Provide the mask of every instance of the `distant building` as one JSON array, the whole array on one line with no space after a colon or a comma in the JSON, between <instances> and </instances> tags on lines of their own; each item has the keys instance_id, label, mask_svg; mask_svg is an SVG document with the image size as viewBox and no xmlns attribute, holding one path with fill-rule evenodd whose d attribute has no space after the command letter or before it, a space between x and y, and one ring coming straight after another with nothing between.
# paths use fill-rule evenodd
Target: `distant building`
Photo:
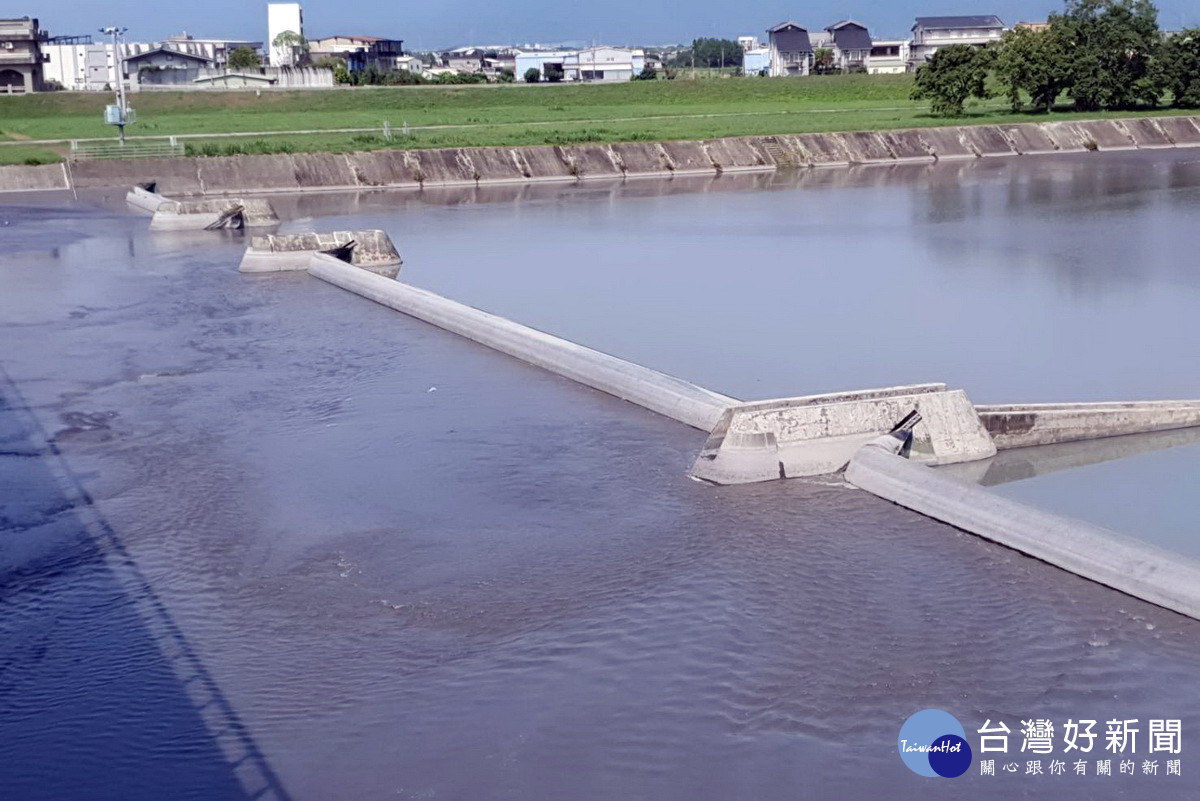
<instances>
[{"instance_id":1,"label":"distant building","mask_svg":"<svg viewBox=\"0 0 1200 801\"><path fill-rule=\"evenodd\" d=\"M918 17L912 29L911 60L918 64L928 60L939 48L955 44L963 44L979 47L998 41L1001 37L1005 28L1004 24L996 15L977 15L970 16Z\"/></svg>"},{"instance_id":2,"label":"distant building","mask_svg":"<svg viewBox=\"0 0 1200 801\"><path fill-rule=\"evenodd\" d=\"M446 51L441 54L442 66L453 71L461 73L481 73L484 69L484 63L485 51L478 48L460 48L454 50Z\"/></svg>"},{"instance_id":3,"label":"distant building","mask_svg":"<svg viewBox=\"0 0 1200 801\"><path fill-rule=\"evenodd\" d=\"M515 56L515 76L517 81L525 81L525 74L530 68L537 69L541 80L545 80L548 67L565 76L564 60L575 52L570 50L554 50L550 51L518 51Z\"/></svg>"},{"instance_id":4,"label":"distant building","mask_svg":"<svg viewBox=\"0 0 1200 801\"><path fill-rule=\"evenodd\" d=\"M769 45L769 75L774 76L787 76L808 75L812 65L813 49L807 29L792 21L787 21L768 29Z\"/></svg>"},{"instance_id":5,"label":"distant building","mask_svg":"<svg viewBox=\"0 0 1200 801\"><path fill-rule=\"evenodd\" d=\"M217 66L215 60L205 55L178 50L166 43L162 43L140 52L126 53L123 62L124 74L132 88L144 83L175 83L171 76L158 76L157 73L175 71L196 72L203 68Z\"/></svg>"},{"instance_id":6,"label":"distant building","mask_svg":"<svg viewBox=\"0 0 1200 801\"><path fill-rule=\"evenodd\" d=\"M738 45L742 48L743 52L760 49L761 45L756 36L748 35L737 37Z\"/></svg>"},{"instance_id":7,"label":"distant building","mask_svg":"<svg viewBox=\"0 0 1200 801\"><path fill-rule=\"evenodd\" d=\"M864 71L872 48L872 41L867 27L853 20L843 20L828 26L825 30L829 37L834 57L834 66L843 71Z\"/></svg>"},{"instance_id":8,"label":"distant building","mask_svg":"<svg viewBox=\"0 0 1200 801\"><path fill-rule=\"evenodd\" d=\"M14 94L38 92L43 88L43 68L45 58L39 46L43 35L36 18L23 17L18 19L0 19L0 93Z\"/></svg>"},{"instance_id":9,"label":"distant building","mask_svg":"<svg viewBox=\"0 0 1200 801\"><path fill-rule=\"evenodd\" d=\"M299 55L293 47L277 47L274 42L281 33L290 32L304 37L302 9L300 3L269 3L267 7L268 11L268 32L267 43L269 64L276 66L291 66L297 62Z\"/></svg>"},{"instance_id":10,"label":"distant building","mask_svg":"<svg viewBox=\"0 0 1200 801\"><path fill-rule=\"evenodd\" d=\"M563 64L565 80L584 82L615 82L628 81L641 72L644 67L645 57L643 51L607 46L589 47L564 57Z\"/></svg>"},{"instance_id":11,"label":"distant building","mask_svg":"<svg viewBox=\"0 0 1200 801\"><path fill-rule=\"evenodd\" d=\"M221 65L227 63L229 55L238 48L247 47L257 52L262 50L263 42L235 39L211 38L197 38L185 32L167 37L162 44L176 50L195 55L206 56L216 64Z\"/></svg>"},{"instance_id":12,"label":"distant building","mask_svg":"<svg viewBox=\"0 0 1200 801\"><path fill-rule=\"evenodd\" d=\"M71 37L55 37L41 43L41 50L46 60L43 66L44 80L49 84L52 80L64 89L72 91L101 91L114 80L114 69L113 46L107 43L93 43L90 35Z\"/></svg>"},{"instance_id":13,"label":"distant building","mask_svg":"<svg viewBox=\"0 0 1200 801\"><path fill-rule=\"evenodd\" d=\"M761 47L755 49L743 50L742 70L744 75L750 76L755 75L770 75L771 59L771 52L769 48Z\"/></svg>"},{"instance_id":14,"label":"distant building","mask_svg":"<svg viewBox=\"0 0 1200 801\"><path fill-rule=\"evenodd\" d=\"M907 72L910 68L910 43L908 39L890 39L888 40L873 40L871 52L866 63L868 74L901 74Z\"/></svg>"}]
</instances>

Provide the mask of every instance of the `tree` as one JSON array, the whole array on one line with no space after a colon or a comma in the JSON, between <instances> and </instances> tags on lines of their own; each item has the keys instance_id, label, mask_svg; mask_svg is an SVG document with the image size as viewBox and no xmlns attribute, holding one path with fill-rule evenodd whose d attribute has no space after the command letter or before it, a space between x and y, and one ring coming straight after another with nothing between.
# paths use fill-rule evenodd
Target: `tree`
<instances>
[{"instance_id":1,"label":"tree","mask_svg":"<svg viewBox=\"0 0 1200 801\"><path fill-rule=\"evenodd\" d=\"M1165 42L1160 54L1161 69L1164 85L1172 92L1174 105L1180 107L1200 107L1200 28L1184 30L1173 36Z\"/></svg>"},{"instance_id":2,"label":"tree","mask_svg":"<svg viewBox=\"0 0 1200 801\"><path fill-rule=\"evenodd\" d=\"M984 50L961 44L955 44L938 49L928 61L918 67L911 96L913 100L929 99L932 113L944 116L957 116L963 113L965 101L970 97L985 99L989 96L986 84L990 56Z\"/></svg>"},{"instance_id":3,"label":"tree","mask_svg":"<svg viewBox=\"0 0 1200 801\"><path fill-rule=\"evenodd\" d=\"M529 67L523 75L525 82L530 83L536 83L540 81L541 77L541 73L539 69L535 67Z\"/></svg>"},{"instance_id":4,"label":"tree","mask_svg":"<svg viewBox=\"0 0 1200 801\"><path fill-rule=\"evenodd\" d=\"M227 62L227 66L231 69L240 70L260 68L262 63L258 53L252 48L248 46L241 46L234 49L229 55Z\"/></svg>"},{"instance_id":5,"label":"tree","mask_svg":"<svg viewBox=\"0 0 1200 801\"><path fill-rule=\"evenodd\" d=\"M559 82L563 80L564 76L564 70L561 64L557 63L546 63L544 71L544 77L547 82Z\"/></svg>"},{"instance_id":6,"label":"tree","mask_svg":"<svg viewBox=\"0 0 1200 801\"><path fill-rule=\"evenodd\" d=\"M834 71L834 53L832 49L821 47L813 50L813 71L817 74L827 74Z\"/></svg>"},{"instance_id":7,"label":"tree","mask_svg":"<svg viewBox=\"0 0 1200 801\"><path fill-rule=\"evenodd\" d=\"M1040 31L1025 27L1011 29L1005 33L996 52L994 65L997 76L1006 87L1012 110L1019 111L1023 108L1023 92L1028 94L1034 109L1047 112L1052 110L1057 98L1070 84L1070 70L1071 58L1063 40L1061 28L1051 27Z\"/></svg>"},{"instance_id":8,"label":"tree","mask_svg":"<svg viewBox=\"0 0 1200 801\"><path fill-rule=\"evenodd\" d=\"M698 38L693 41L690 53L685 55L686 51L681 51L676 60L676 65L684 65L680 58L687 58L687 63L690 63L690 55L695 57L695 66L714 67L721 67L730 66L741 63L743 56L743 49L736 41L717 38Z\"/></svg>"},{"instance_id":9,"label":"tree","mask_svg":"<svg viewBox=\"0 0 1200 801\"><path fill-rule=\"evenodd\" d=\"M633 76L633 80L657 80L657 70L651 66L644 66L642 70L637 75Z\"/></svg>"},{"instance_id":10,"label":"tree","mask_svg":"<svg viewBox=\"0 0 1200 801\"><path fill-rule=\"evenodd\" d=\"M271 44L275 50L287 53L288 66L291 66L306 60L310 47L307 39L300 34L290 30L285 30L276 36Z\"/></svg>"},{"instance_id":11,"label":"tree","mask_svg":"<svg viewBox=\"0 0 1200 801\"><path fill-rule=\"evenodd\" d=\"M506 68L500 68L497 72L497 80L501 83L513 83L515 79L515 74L513 70Z\"/></svg>"},{"instance_id":12,"label":"tree","mask_svg":"<svg viewBox=\"0 0 1200 801\"><path fill-rule=\"evenodd\" d=\"M1050 16L1050 27L1061 34L1070 63L1069 92L1079 110L1117 109L1156 104L1162 92L1161 75L1153 63L1161 42L1156 9L1148 0L1067 0L1065 14Z\"/></svg>"}]
</instances>

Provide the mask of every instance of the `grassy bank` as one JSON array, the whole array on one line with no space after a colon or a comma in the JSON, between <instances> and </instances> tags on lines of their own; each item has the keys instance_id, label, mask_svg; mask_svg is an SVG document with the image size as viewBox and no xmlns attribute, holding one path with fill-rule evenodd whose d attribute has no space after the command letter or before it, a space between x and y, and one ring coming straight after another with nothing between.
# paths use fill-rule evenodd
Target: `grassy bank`
<instances>
[{"instance_id":1,"label":"grassy bank","mask_svg":"<svg viewBox=\"0 0 1200 801\"><path fill-rule=\"evenodd\" d=\"M920 127L952 123L929 114L925 103L908 100L912 77L848 75L782 79L755 78L637 82L607 85L506 85L370 88L283 92L156 92L131 96L139 121L128 129L131 136L263 132L263 136L233 139L214 138L189 141L189 153L368 150L383 147L437 147L556 144L577 142L700 138L743 135ZM65 139L113 136L113 129L102 123L103 106L111 101L108 94L50 93L0 98L0 134L9 139ZM974 104L958 121L964 124L1045 120L1046 115L1013 115L1001 99ZM52 159L66 147L0 145L0 164ZM388 120L398 136L390 142L377 135L327 132L337 128L376 128ZM316 130L311 134L272 134L296 130ZM405 122L412 128L409 136L398 135Z\"/></svg>"}]
</instances>

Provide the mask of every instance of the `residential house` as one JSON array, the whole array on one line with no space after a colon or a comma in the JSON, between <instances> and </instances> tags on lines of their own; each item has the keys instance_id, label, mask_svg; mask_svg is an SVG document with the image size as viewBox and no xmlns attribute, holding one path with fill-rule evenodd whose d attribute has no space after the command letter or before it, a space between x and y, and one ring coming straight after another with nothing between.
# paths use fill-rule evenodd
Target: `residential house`
<instances>
[{"instance_id":1,"label":"residential house","mask_svg":"<svg viewBox=\"0 0 1200 801\"><path fill-rule=\"evenodd\" d=\"M963 44L980 47L999 41L1005 29L1004 23L995 15L918 17L912 29L911 59L913 63L918 64L927 60L941 47L956 44Z\"/></svg>"},{"instance_id":2,"label":"residential house","mask_svg":"<svg viewBox=\"0 0 1200 801\"><path fill-rule=\"evenodd\" d=\"M835 67L844 72L865 70L872 47L872 40L866 26L852 20L842 20L824 29L829 36L832 47Z\"/></svg>"},{"instance_id":3,"label":"residential house","mask_svg":"<svg viewBox=\"0 0 1200 801\"><path fill-rule=\"evenodd\" d=\"M737 37L737 42L744 52L752 50L759 50L762 46L757 39L757 37L752 35L746 35Z\"/></svg>"},{"instance_id":4,"label":"residential house","mask_svg":"<svg viewBox=\"0 0 1200 801\"><path fill-rule=\"evenodd\" d=\"M396 60L404 56L403 41L374 36L358 35L334 35L310 41L310 58L314 60L324 58L340 58L345 62L349 72L360 72L370 67L382 71L397 70Z\"/></svg>"},{"instance_id":5,"label":"residential house","mask_svg":"<svg viewBox=\"0 0 1200 801\"><path fill-rule=\"evenodd\" d=\"M596 46L571 53L562 59L566 80L588 82L613 82L628 81L643 70L645 61L644 51L608 46Z\"/></svg>"},{"instance_id":6,"label":"residential house","mask_svg":"<svg viewBox=\"0 0 1200 801\"><path fill-rule=\"evenodd\" d=\"M479 48L469 47L447 51L441 54L442 66L459 73L481 73L484 69L485 51Z\"/></svg>"},{"instance_id":7,"label":"residential house","mask_svg":"<svg viewBox=\"0 0 1200 801\"><path fill-rule=\"evenodd\" d=\"M43 69L46 59L40 48L40 44L43 34L36 19L27 17L16 19L0 19L0 93L12 94L37 92L43 88Z\"/></svg>"},{"instance_id":8,"label":"residential house","mask_svg":"<svg viewBox=\"0 0 1200 801\"><path fill-rule=\"evenodd\" d=\"M910 67L910 43L908 39L888 39L886 40L873 40L871 52L866 63L868 74L901 74L907 72Z\"/></svg>"},{"instance_id":9,"label":"residential house","mask_svg":"<svg viewBox=\"0 0 1200 801\"><path fill-rule=\"evenodd\" d=\"M792 21L787 21L768 29L770 58L769 71L770 76L787 76L808 75L812 66L813 49L807 29Z\"/></svg>"}]
</instances>

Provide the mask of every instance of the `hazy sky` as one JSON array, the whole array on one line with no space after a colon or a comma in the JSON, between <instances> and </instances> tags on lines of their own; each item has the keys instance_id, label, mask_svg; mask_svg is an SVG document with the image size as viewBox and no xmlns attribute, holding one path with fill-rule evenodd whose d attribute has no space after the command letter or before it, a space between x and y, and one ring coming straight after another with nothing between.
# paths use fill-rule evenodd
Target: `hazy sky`
<instances>
[{"instance_id":1,"label":"hazy sky","mask_svg":"<svg viewBox=\"0 0 1200 801\"><path fill-rule=\"evenodd\" d=\"M310 0L303 4L306 35L312 38L335 33L377 35L403 39L408 49L418 50L474 44L499 44L577 40L624 44L653 44L688 41L703 36L763 35L764 29L789 18L817 30L841 18L852 17L866 24L877 38L904 35L917 15L972 14L994 13L1007 23L1045 18L1047 12L1062 9L1059 0L764 0L750 7L726 0L694 0L690 2L647 3L642 0L613 0L591 3L520 0L470 0L396 3L385 0ZM95 33L103 25L118 24L129 28L129 40L154 41L183 29L196 36L266 40L266 3L241 0L203 0L187 3L153 0L16 0L8 5L4 16L33 15L54 35ZM1200 26L1200 4L1195 0L1162 0L1158 3L1161 27Z\"/></svg>"}]
</instances>

